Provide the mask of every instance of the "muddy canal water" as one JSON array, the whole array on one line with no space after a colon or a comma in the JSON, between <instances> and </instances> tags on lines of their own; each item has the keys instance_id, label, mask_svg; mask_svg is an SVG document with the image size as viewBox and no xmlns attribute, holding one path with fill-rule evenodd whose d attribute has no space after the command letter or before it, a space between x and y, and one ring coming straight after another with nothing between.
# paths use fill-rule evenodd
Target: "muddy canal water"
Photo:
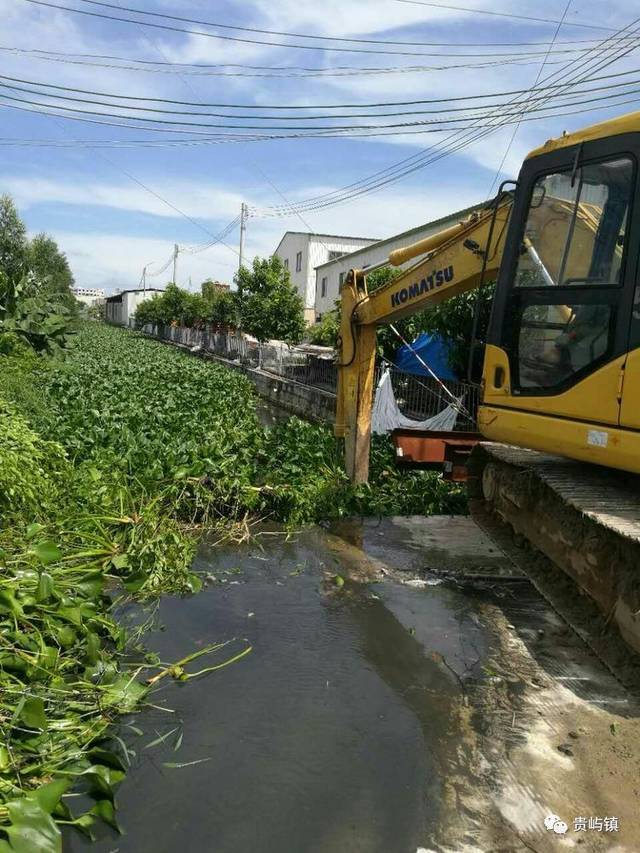
<instances>
[{"instance_id":1,"label":"muddy canal water","mask_svg":"<svg viewBox=\"0 0 640 853\"><path fill-rule=\"evenodd\" d=\"M158 708L145 711L133 720L144 736L124 735L136 755L119 793L120 819L126 835L105 834L91 850L144 853L414 853L418 850L522 850L517 830L518 818L494 804L499 764L508 745L524 738L518 725L530 728L525 712L515 708L532 675L517 671L515 653L506 678L495 668L507 658L504 624L525 639L552 630L562 631L530 588L515 580L501 585L499 598L487 584L459 585L424 569L424 545L414 540L408 520L347 524L332 531L314 527L289 538L267 529L251 545L215 548L202 544L195 567L210 578L206 590L191 599L163 599L157 626L144 641L167 662L217 641L233 641L220 654L220 661L250 642L253 652L232 666L185 684L169 682L152 698ZM452 520L461 560L481 547L465 538L466 520ZM65 848L76 852L90 847L76 836L67 838ZM480 743L494 739L502 745L492 758ZM490 847L487 832L512 844ZM169 731L173 733L159 746L143 747ZM497 572L501 558L488 550L487 558ZM515 802L527 812L526 793ZM533 807L544 818L544 803Z\"/></svg>"}]
</instances>

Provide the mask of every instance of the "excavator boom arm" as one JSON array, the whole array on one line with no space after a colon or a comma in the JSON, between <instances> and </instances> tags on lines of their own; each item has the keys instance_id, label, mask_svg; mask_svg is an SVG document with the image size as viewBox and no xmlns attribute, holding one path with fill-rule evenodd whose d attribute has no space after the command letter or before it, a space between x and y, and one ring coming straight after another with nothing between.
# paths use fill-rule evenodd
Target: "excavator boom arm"
<instances>
[{"instance_id":1,"label":"excavator boom arm","mask_svg":"<svg viewBox=\"0 0 640 853\"><path fill-rule=\"evenodd\" d=\"M506 228L512 205L511 194L505 194L502 198L458 224L413 245L395 252L388 258L391 265L400 265L416 257L427 255L392 282L370 294L367 291L365 271L352 270L341 292L342 302L336 435L345 439L345 453L347 472L354 483L367 482L368 476L372 401L375 365L376 325L390 323L468 291L495 277L502 258Z\"/></svg>"},{"instance_id":2,"label":"excavator boom arm","mask_svg":"<svg viewBox=\"0 0 640 853\"><path fill-rule=\"evenodd\" d=\"M500 266L507 222L511 209L510 198L498 206L497 211L490 208L455 226L455 233L451 234L454 229L447 229L444 239L422 260L392 282L368 295L358 308L358 321L365 324L372 323L376 324L389 323L433 306L478 286L483 275L487 281L493 278ZM489 232L493 229L494 234L489 247ZM431 240L435 242L439 235L435 235Z\"/></svg>"}]
</instances>

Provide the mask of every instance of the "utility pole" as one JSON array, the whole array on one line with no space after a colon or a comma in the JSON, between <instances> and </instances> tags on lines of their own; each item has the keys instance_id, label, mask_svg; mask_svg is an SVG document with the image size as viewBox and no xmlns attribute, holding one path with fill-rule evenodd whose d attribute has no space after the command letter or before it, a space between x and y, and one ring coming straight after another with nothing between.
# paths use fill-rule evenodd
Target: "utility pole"
<instances>
[{"instance_id":1,"label":"utility pole","mask_svg":"<svg viewBox=\"0 0 640 853\"><path fill-rule=\"evenodd\" d=\"M176 284L177 268L177 263L179 252L179 245L175 243L174 247L173 266L173 283Z\"/></svg>"},{"instance_id":2,"label":"utility pole","mask_svg":"<svg viewBox=\"0 0 640 853\"><path fill-rule=\"evenodd\" d=\"M147 271L147 267L146 265L143 269L143 290L145 297L146 295L146 281Z\"/></svg>"},{"instance_id":3,"label":"utility pole","mask_svg":"<svg viewBox=\"0 0 640 853\"><path fill-rule=\"evenodd\" d=\"M246 235L246 224L248 216L248 210L247 205L243 202L241 206L240 235L239 258L239 269L241 269L243 265L245 241Z\"/></svg>"}]
</instances>

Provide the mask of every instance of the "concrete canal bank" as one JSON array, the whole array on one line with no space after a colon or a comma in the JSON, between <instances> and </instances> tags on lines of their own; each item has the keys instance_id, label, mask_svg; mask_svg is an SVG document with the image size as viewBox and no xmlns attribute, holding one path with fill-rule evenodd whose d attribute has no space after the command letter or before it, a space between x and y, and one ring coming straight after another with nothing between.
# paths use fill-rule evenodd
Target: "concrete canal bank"
<instances>
[{"instance_id":1,"label":"concrete canal bank","mask_svg":"<svg viewBox=\"0 0 640 853\"><path fill-rule=\"evenodd\" d=\"M168 661L215 641L232 641L224 654L249 640L254 651L240 662L188 684L169 682L134 723L144 736L121 732L135 751L132 770L123 786L121 820L127 836L101 838L97 851L183 853L413 853L425 851L553 851L566 849L634 851L640 848L638 773L639 707L504 556L469 518L418 517L347 522L325 529L313 527L291 536L263 527L250 545L201 546L195 568L206 575L208 586L200 595L184 600L165 598L146 644ZM581 815L617 816L618 832L573 832L573 820ZM560 816L570 828L561 836L544 828L548 813ZM78 851L86 846L74 836L67 849ZM163 743L144 748L169 732Z\"/></svg>"}]
</instances>

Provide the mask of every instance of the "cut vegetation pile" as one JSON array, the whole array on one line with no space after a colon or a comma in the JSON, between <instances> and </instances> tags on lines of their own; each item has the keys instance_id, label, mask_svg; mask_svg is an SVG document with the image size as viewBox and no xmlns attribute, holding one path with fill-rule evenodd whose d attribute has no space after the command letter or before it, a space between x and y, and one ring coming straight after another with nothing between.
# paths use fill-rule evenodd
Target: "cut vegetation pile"
<instances>
[{"instance_id":1,"label":"cut vegetation pile","mask_svg":"<svg viewBox=\"0 0 640 853\"><path fill-rule=\"evenodd\" d=\"M128 663L133 643L113 617L114 599L125 594L148 598L166 592L195 593L201 582L190 569L198 534L204 527L219 526L225 530L261 519L297 524L350 515L462 512L465 503L459 491L428 473L397 474L388 441L374 442L371 487L351 487L344 474L338 445L329 428L293 419L268 431L257 420L252 385L241 375L121 330L88 323L65 361L44 360L19 344L5 341L0 358L0 711L4 745L0 746L0 850L49 852L60 849L59 824L71 823L88 834L97 818L115 826L113 791L126 769L127 751L109 733L117 717L138 707L148 691L145 680L163 667ZM89 794L95 805L74 817L63 795L72 786Z\"/></svg>"}]
</instances>

